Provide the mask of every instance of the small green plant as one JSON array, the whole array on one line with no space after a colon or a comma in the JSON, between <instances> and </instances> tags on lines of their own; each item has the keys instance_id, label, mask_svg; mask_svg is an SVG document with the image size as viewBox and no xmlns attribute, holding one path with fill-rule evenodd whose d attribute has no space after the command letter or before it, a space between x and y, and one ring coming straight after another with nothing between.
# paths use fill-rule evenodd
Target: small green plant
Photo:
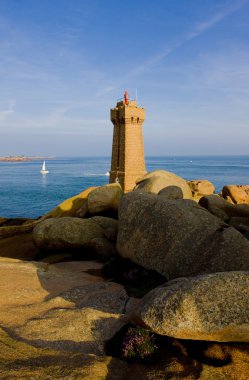
<instances>
[{"instance_id":1,"label":"small green plant","mask_svg":"<svg viewBox=\"0 0 249 380\"><path fill-rule=\"evenodd\" d=\"M149 331L143 328L139 327L130 327L126 333L124 337L122 348L122 357L128 359L142 359L146 357L150 357L157 349L155 342L155 336Z\"/></svg>"}]
</instances>

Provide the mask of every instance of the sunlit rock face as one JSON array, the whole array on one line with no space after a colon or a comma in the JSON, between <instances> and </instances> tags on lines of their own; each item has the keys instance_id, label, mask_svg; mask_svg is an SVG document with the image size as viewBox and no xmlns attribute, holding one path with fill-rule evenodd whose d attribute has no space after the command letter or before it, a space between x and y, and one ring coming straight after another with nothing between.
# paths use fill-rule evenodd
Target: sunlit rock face
<instances>
[{"instance_id":1,"label":"sunlit rock face","mask_svg":"<svg viewBox=\"0 0 249 380\"><path fill-rule=\"evenodd\" d=\"M0 262L0 284L2 291L2 296L0 302L0 324L27 342L38 347L49 348L67 351L75 351L100 355L104 355L104 344L124 323L122 317L128 297L124 289L121 285L109 282L98 275L102 265L95 262L69 262L54 264L34 262L22 262L17 260ZM95 275L88 272L97 273Z\"/></svg>"},{"instance_id":2,"label":"sunlit rock face","mask_svg":"<svg viewBox=\"0 0 249 380\"><path fill-rule=\"evenodd\" d=\"M117 248L120 255L148 269L154 269L169 279L206 273L212 273L220 271L243 270L249 270L249 242L236 230L229 226L192 200L181 199L169 200L157 195L136 191L123 196L119 210L119 229L117 243Z\"/></svg>"},{"instance_id":3,"label":"sunlit rock face","mask_svg":"<svg viewBox=\"0 0 249 380\"><path fill-rule=\"evenodd\" d=\"M170 281L163 287L157 288L153 290L145 296L140 305L138 316L145 325L158 334L184 339L204 340L226 342L249 342L249 299L248 295L249 279L249 272L227 272L211 274L188 278L181 278Z\"/></svg>"}]
</instances>

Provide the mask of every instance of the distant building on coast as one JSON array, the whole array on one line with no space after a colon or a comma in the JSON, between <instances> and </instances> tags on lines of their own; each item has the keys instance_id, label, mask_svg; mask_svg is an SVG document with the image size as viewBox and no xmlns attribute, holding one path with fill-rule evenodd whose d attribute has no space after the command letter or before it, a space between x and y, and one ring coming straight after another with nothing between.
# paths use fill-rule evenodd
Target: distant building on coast
<instances>
[{"instance_id":1,"label":"distant building on coast","mask_svg":"<svg viewBox=\"0 0 249 380\"><path fill-rule=\"evenodd\" d=\"M142 124L145 118L145 109L138 107L137 101L129 99L127 90L122 100L118 101L116 107L111 110L111 120L114 126L113 134L112 155L110 177L109 183L119 182L125 192L133 189L137 178L145 175L146 171L144 154L144 150L142 130Z\"/></svg>"}]
</instances>

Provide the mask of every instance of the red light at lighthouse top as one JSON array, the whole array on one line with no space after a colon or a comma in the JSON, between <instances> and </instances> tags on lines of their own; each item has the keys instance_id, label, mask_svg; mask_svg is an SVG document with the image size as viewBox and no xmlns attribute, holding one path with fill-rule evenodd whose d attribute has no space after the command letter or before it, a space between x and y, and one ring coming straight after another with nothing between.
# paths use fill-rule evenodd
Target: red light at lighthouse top
<instances>
[{"instance_id":1,"label":"red light at lighthouse top","mask_svg":"<svg viewBox=\"0 0 249 380\"><path fill-rule=\"evenodd\" d=\"M128 91L125 91L124 96L124 102L127 106L129 103L129 98Z\"/></svg>"}]
</instances>

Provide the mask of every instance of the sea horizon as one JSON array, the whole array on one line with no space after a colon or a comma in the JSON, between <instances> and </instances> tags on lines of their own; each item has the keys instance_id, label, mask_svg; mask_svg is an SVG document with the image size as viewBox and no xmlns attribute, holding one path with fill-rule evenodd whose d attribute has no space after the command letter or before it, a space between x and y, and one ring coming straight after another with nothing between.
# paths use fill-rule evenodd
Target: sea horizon
<instances>
[{"instance_id":1,"label":"sea horizon","mask_svg":"<svg viewBox=\"0 0 249 380\"><path fill-rule=\"evenodd\" d=\"M43 160L42 159L56 159L75 158L109 158L111 161L111 154L109 155L52 155L37 155L29 154L31 155L21 154L10 154L6 155L1 155L0 158L5 157L24 157ZM170 154L165 155L159 154L161 155L155 155L152 154L145 156L145 160L149 158L168 157L249 157L249 154L174 154L176 155Z\"/></svg>"},{"instance_id":2,"label":"sea horizon","mask_svg":"<svg viewBox=\"0 0 249 380\"><path fill-rule=\"evenodd\" d=\"M58 156L53 158L49 158L47 164L48 174L44 175L40 173L42 163L42 159L38 160L23 162L0 162L0 216L10 218L36 218L44 214L55 207L64 200L81 192L85 189L92 186L100 186L108 183L108 173L110 169L111 161L111 156L91 156ZM146 156L146 168L148 172L155 170L160 169L172 172L186 180L206 179L212 182L215 186L217 194L219 193L224 185L233 184L244 185L249 184L249 155L169 155L165 156L160 155L156 156Z\"/></svg>"}]
</instances>

